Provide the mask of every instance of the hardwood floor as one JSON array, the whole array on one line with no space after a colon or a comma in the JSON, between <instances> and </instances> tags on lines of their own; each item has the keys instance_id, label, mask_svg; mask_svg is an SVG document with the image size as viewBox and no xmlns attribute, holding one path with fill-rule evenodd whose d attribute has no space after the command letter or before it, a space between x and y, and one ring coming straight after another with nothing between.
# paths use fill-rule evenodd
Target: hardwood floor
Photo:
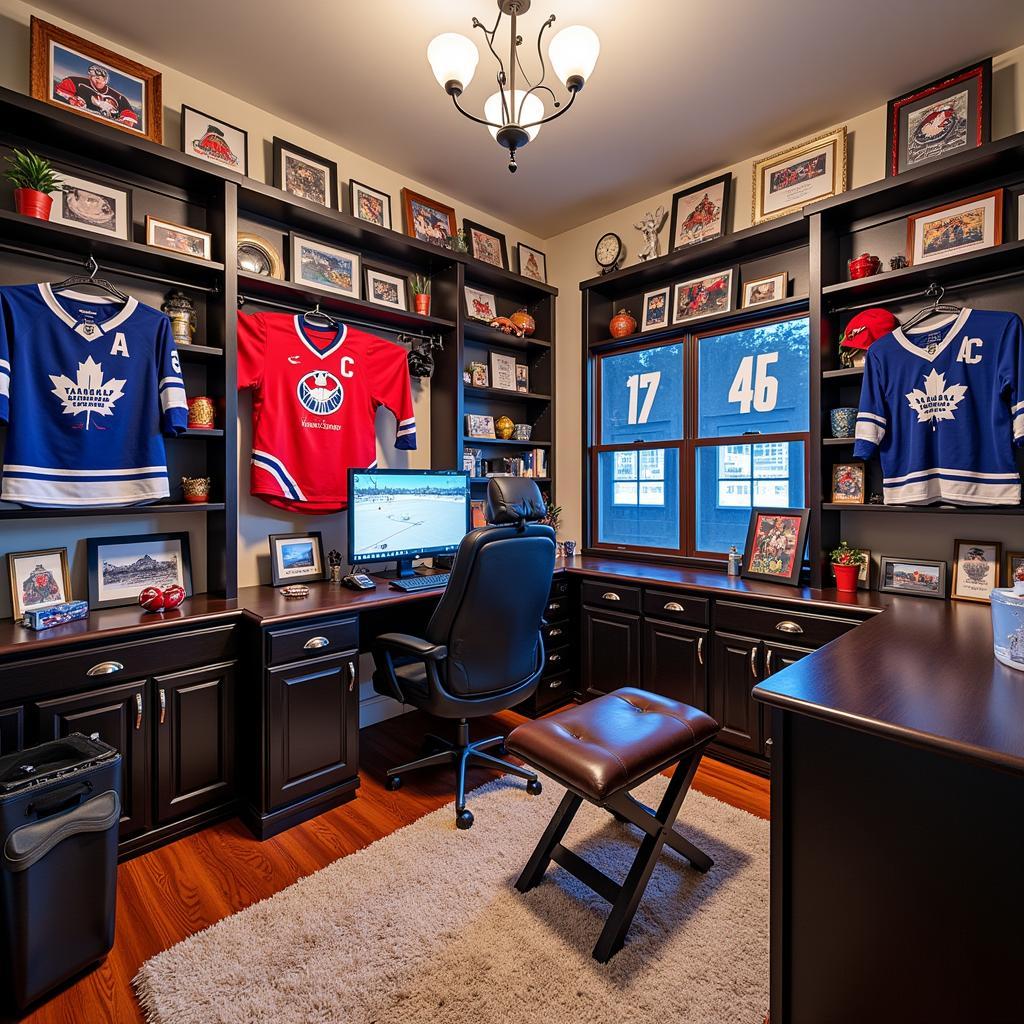
<instances>
[{"instance_id":1,"label":"hardwood floor","mask_svg":"<svg viewBox=\"0 0 1024 1024\"><path fill-rule=\"evenodd\" d=\"M392 794L383 784L385 769L413 757L427 725L419 712L361 730L362 785L355 800L261 844L235 818L120 865L118 882L119 898L115 946L104 964L50 999L22 1021L33 1024L144 1024L130 982L146 959L220 919L274 893L340 857L364 847L453 799L453 779L447 771L429 771L409 777L402 789ZM769 782L722 763L705 759L692 786L700 791L765 818L769 811ZM474 738L506 732L523 719L511 711L473 723ZM475 768L469 784L474 788L494 777L495 773Z\"/></svg>"}]
</instances>

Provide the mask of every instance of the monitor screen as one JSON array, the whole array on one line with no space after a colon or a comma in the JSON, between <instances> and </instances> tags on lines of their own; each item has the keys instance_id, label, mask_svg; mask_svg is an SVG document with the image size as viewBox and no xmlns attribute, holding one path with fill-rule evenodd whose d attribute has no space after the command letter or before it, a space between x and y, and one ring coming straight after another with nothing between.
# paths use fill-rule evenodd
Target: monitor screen
<instances>
[{"instance_id":1,"label":"monitor screen","mask_svg":"<svg viewBox=\"0 0 1024 1024\"><path fill-rule=\"evenodd\" d=\"M405 470L351 470L349 484L350 503L348 521L349 561L353 563L409 558L414 556L454 552L469 529L470 502L468 473L463 471Z\"/></svg>"}]
</instances>

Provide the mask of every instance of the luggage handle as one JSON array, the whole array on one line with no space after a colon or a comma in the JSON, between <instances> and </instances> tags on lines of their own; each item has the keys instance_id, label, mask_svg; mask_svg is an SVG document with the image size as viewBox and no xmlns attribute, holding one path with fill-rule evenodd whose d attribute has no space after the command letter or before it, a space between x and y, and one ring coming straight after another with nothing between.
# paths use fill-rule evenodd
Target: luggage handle
<instances>
[{"instance_id":1,"label":"luggage handle","mask_svg":"<svg viewBox=\"0 0 1024 1024\"><path fill-rule=\"evenodd\" d=\"M85 780L56 791L41 800L30 802L26 808L26 816L36 814L40 819L57 812L66 810L81 803L83 798L92 793L93 785L91 781Z\"/></svg>"}]
</instances>

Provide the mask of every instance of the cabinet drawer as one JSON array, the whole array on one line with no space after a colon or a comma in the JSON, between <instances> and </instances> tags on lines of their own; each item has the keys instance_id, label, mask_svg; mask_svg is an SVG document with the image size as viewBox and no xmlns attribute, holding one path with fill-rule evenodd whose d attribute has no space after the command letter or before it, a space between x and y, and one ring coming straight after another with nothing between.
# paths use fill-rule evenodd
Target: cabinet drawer
<instances>
[{"instance_id":1,"label":"cabinet drawer","mask_svg":"<svg viewBox=\"0 0 1024 1024\"><path fill-rule=\"evenodd\" d=\"M625 586L610 582L592 581L584 581L581 587L583 603L594 606L624 611L640 611L641 590L637 587Z\"/></svg>"},{"instance_id":2,"label":"cabinet drawer","mask_svg":"<svg viewBox=\"0 0 1024 1024\"><path fill-rule=\"evenodd\" d=\"M570 702L572 689L571 682L571 674L567 672L542 678L535 693L534 700L534 706L537 711L546 710Z\"/></svg>"},{"instance_id":3,"label":"cabinet drawer","mask_svg":"<svg viewBox=\"0 0 1024 1024\"><path fill-rule=\"evenodd\" d=\"M566 670L571 667L572 651L570 647L565 646L545 650L545 658L544 675L549 675L558 673Z\"/></svg>"},{"instance_id":4,"label":"cabinet drawer","mask_svg":"<svg viewBox=\"0 0 1024 1024\"><path fill-rule=\"evenodd\" d=\"M549 600L567 597L570 591L570 580L566 577L561 577L553 580L549 596Z\"/></svg>"},{"instance_id":5,"label":"cabinet drawer","mask_svg":"<svg viewBox=\"0 0 1024 1024\"><path fill-rule=\"evenodd\" d=\"M551 648L573 642L575 638L572 624L564 619L542 627L542 635L545 648Z\"/></svg>"},{"instance_id":6,"label":"cabinet drawer","mask_svg":"<svg viewBox=\"0 0 1024 1024\"><path fill-rule=\"evenodd\" d=\"M548 599L543 616L545 621L549 623L564 619L571 614L571 600L567 595Z\"/></svg>"},{"instance_id":7,"label":"cabinet drawer","mask_svg":"<svg viewBox=\"0 0 1024 1024\"><path fill-rule=\"evenodd\" d=\"M675 621L702 626L707 625L709 621L709 600L678 592L645 590L643 596L643 611L647 615L668 621Z\"/></svg>"},{"instance_id":8,"label":"cabinet drawer","mask_svg":"<svg viewBox=\"0 0 1024 1024\"><path fill-rule=\"evenodd\" d=\"M750 634L794 643L804 646L821 646L841 636L859 624L859 620L837 618L725 601L717 601L715 610L716 628L733 632Z\"/></svg>"},{"instance_id":9,"label":"cabinet drawer","mask_svg":"<svg viewBox=\"0 0 1024 1024\"><path fill-rule=\"evenodd\" d=\"M342 653L358 648L358 618L353 616L348 618L322 621L315 624L268 630L266 639L267 649L267 663L272 665Z\"/></svg>"}]
</instances>

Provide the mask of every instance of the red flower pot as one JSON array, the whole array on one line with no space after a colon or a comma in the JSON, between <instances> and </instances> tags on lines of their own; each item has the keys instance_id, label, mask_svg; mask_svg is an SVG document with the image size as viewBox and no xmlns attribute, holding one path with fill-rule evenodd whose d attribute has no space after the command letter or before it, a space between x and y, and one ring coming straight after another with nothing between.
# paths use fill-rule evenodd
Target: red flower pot
<instances>
[{"instance_id":1,"label":"red flower pot","mask_svg":"<svg viewBox=\"0 0 1024 1024\"><path fill-rule=\"evenodd\" d=\"M413 295L415 312L421 315L430 316L430 305L431 295L423 293L418 293Z\"/></svg>"},{"instance_id":2,"label":"red flower pot","mask_svg":"<svg viewBox=\"0 0 1024 1024\"><path fill-rule=\"evenodd\" d=\"M19 188L14 190L14 195L16 210L19 214L44 220L49 220L53 200L51 196L46 193L31 189Z\"/></svg>"},{"instance_id":3,"label":"red flower pot","mask_svg":"<svg viewBox=\"0 0 1024 1024\"><path fill-rule=\"evenodd\" d=\"M859 573L859 566L855 564L847 565L833 563L832 567L835 575L837 591L848 593L855 593L857 588L857 581Z\"/></svg>"}]
</instances>

